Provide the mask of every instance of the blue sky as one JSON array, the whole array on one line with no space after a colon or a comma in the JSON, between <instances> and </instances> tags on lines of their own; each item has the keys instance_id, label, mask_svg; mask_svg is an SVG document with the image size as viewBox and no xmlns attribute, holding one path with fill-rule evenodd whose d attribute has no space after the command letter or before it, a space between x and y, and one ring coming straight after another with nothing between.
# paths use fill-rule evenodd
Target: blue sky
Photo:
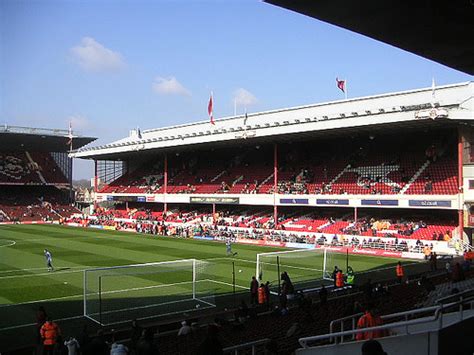
<instances>
[{"instance_id":1,"label":"blue sky","mask_svg":"<svg viewBox=\"0 0 474 355\"><path fill-rule=\"evenodd\" d=\"M337 76L348 80L349 97L355 97L430 86L433 76L437 85L473 80L471 76L371 39L275 6L254 0L162 1L140 0L36 1L2 0L0 6L0 124L67 129L69 120L73 122L73 128L82 134L99 137L101 144L126 136L129 130L138 126L143 129L172 125L206 119L209 91L214 91L214 114L216 118L233 115L235 99L239 104L236 111L242 113L245 105L250 112L308 104L344 98L334 83ZM75 162L75 178L89 177L94 173L90 164Z\"/></svg>"}]
</instances>

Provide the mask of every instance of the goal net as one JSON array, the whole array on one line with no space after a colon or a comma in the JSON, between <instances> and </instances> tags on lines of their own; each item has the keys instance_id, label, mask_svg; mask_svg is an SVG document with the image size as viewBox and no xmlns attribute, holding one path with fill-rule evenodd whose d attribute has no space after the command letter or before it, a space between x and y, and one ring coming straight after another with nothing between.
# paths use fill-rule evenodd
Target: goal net
<instances>
[{"instance_id":1,"label":"goal net","mask_svg":"<svg viewBox=\"0 0 474 355\"><path fill-rule=\"evenodd\" d=\"M294 284L306 284L309 286L316 281L323 279L332 280L333 258L332 253L323 248L316 249L307 249L265 253L257 254L256 273L259 282L265 282L269 281L271 286L272 291L276 291L281 281L280 278L281 273L287 272Z\"/></svg>"},{"instance_id":2,"label":"goal net","mask_svg":"<svg viewBox=\"0 0 474 355\"><path fill-rule=\"evenodd\" d=\"M108 325L121 323L136 319L143 319L175 315L186 312L215 307L214 288L206 270L209 263L194 259L173 261L88 269L84 271L84 316L102 325Z\"/></svg>"}]
</instances>

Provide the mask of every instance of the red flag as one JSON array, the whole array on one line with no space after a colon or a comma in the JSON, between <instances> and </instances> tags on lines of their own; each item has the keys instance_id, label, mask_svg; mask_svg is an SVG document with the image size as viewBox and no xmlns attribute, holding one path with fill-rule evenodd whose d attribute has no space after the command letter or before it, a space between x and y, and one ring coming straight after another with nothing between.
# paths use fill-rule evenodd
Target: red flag
<instances>
[{"instance_id":1,"label":"red flag","mask_svg":"<svg viewBox=\"0 0 474 355\"><path fill-rule=\"evenodd\" d=\"M211 93L208 105L208 114L210 119L210 123L213 125L215 125L215 122L213 116L213 98L212 93Z\"/></svg>"},{"instance_id":2,"label":"red flag","mask_svg":"<svg viewBox=\"0 0 474 355\"><path fill-rule=\"evenodd\" d=\"M336 82L337 86L341 91L345 93L345 87L346 81L344 80L340 80L337 78L336 77Z\"/></svg>"}]
</instances>

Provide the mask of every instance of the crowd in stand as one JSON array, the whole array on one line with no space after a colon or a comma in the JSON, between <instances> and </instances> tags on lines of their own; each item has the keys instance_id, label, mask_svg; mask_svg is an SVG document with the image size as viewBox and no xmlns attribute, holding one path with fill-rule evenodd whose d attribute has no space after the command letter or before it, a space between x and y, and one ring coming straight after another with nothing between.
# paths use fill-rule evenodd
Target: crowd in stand
<instances>
[{"instance_id":1,"label":"crowd in stand","mask_svg":"<svg viewBox=\"0 0 474 355\"><path fill-rule=\"evenodd\" d=\"M272 180L274 171L269 160L268 148L255 150L250 148L239 151L213 151L213 164L203 158L206 154L182 154L172 158L168 174L167 193L189 194L200 193L276 193L293 195L308 194L362 194L366 195L397 194L401 193L408 194L458 194L457 171L455 160L454 142L449 143L449 139L443 132L439 132L439 137L430 136L422 139L418 134L415 147L412 139L397 137L396 146L401 149L394 149L394 145L388 142L394 137L387 137L385 144L365 141L354 141L343 147L335 142L307 142L282 148L279 159L277 191ZM162 157L156 157L151 160L144 162L104 188L101 192L164 193L164 174ZM410 149L402 143L404 138L410 143Z\"/></svg>"}]
</instances>

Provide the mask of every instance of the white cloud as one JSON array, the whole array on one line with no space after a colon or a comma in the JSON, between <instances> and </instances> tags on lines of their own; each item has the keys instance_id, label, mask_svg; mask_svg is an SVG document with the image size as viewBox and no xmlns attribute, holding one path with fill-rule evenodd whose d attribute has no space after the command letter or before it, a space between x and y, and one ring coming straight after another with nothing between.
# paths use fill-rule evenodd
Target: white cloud
<instances>
[{"instance_id":1,"label":"white cloud","mask_svg":"<svg viewBox=\"0 0 474 355\"><path fill-rule=\"evenodd\" d=\"M105 47L93 38L89 37L83 37L80 44L74 47L70 50L74 58L83 69L91 72L110 71L122 69L125 65L124 61L121 54Z\"/></svg>"},{"instance_id":2,"label":"white cloud","mask_svg":"<svg viewBox=\"0 0 474 355\"><path fill-rule=\"evenodd\" d=\"M190 96L191 92L187 89L174 77L165 78L161 77L156 77L152 85L153 90L157 93L163 95L177 95Z\"/></svg>"},{"instance_id":3,"label":"white cloud","mask_svg":"<svg viewBox=\"0 0 474 355\"><path fill-rule=\"evenodd\" d=\"M250 92L242 88L238 88L234 93L234 96L233 100L237 105L247 107L253 105L254 105L259 102L258 101L256 97Z\"/></svg>"}]
</instances>

